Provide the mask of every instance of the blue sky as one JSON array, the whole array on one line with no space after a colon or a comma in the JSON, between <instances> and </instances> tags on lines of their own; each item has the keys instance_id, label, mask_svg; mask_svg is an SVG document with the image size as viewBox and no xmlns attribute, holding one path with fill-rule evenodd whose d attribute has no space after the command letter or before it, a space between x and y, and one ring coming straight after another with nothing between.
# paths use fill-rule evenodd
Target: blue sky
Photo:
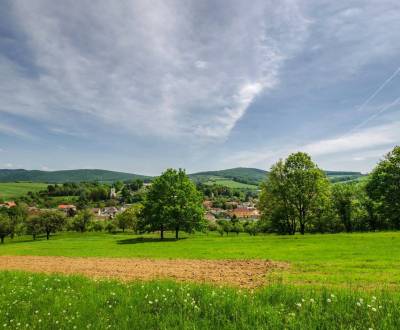
<instances>
[{"instance_id":1,"label":"blue sky","mask_svg":"<svg viewBox=\"0 0 400 330\"><path fill-rule=\"evenodd\" d=\"M0 2L0 168L50 169L100 168L156 175L166 167L184 167L188 172L243 166L267 169L276 161L294 151L307 151L323 169L369 171L381 157L400 141L400 4L399 0L327 1L322 0L184 1L94 1L4 0Z\"/></svg>"}]
</instances>

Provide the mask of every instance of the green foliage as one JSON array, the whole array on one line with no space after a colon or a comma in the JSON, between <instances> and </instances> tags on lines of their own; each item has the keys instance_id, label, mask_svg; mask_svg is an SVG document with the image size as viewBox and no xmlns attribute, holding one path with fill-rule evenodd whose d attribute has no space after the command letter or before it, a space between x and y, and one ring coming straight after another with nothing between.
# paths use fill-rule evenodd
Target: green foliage
<instances>
[{"instance_id":1,"label":"green foliage","mask_svg":"<svg viewBox=\"0 0 400 330\"><path fill-rule=\"evenodd\" d=\"M324 173L315 165L307 154L299 152L291 155L284 161L280 161L273 166L265 183L262 188L262 193L260 197L260 207L263 212L264 221L270 221L273 229L282 233L295 234L297 227L302 235L305 233L307 224L309 225L315 213L324 208L324 204L329 200L329 183Z\"/></svg>"},{"instance_id":2,"label":"green foliage","mask_svg":"<svg viewBox=\"0 0 400 330\"><path fill-rule=\"evenodd\" d=\"M191 232L196 229L202 229L204 212L202 204L202 196L197 190L195 185L190 180L183 170L168 169L159 177L154 180L146 196L142 216L140 227L145 230L150 231L160 230L160 234L162 239L164 230L170 229L175 230L177 239L180 230Z\"/></svg>"},{"instance_id":3,"label":"green foliage","mask_svg":"<svg viewBox=\"0 0 400 330\"><path fill-rule=\"evenodd\" d=\"M0 236L1 244L5 243L4 242L4 238L11 234L12 230L12 227L10 218L7 214L1 213L0 214Z\"/></svg>"},{"instance_id":4,"label":"green foliage","mask_svg":"<svg viewBox=\"0 0 400 330\"><path fill-rule=\"evenodd\" d=\"M368 181L367 180L366 189L367 193L370 199L375 202L381 215L391 228L400 229L400 151L400 146L396 146L391 152L387 154L383 160L377 165L371 174Z\"/></svg>"},{"instance_id":5,"label":"green foliage","mask_svg":"<svg viewBox=\"0 0 400 330\"><path fill-rule=\"evenodd\" d=\"M32 235L35 241L37 235L45 233L47 241L50 237L50 234L62 230L66 222L66 219L64 213L58 211L48 210L43 212L39 215L30 217L25 221L27 233Z\"/></svg>"},{"instance_id":6,"label":"green foliage","mask_svg":"<svg viewBox=\"0 0 400 330\"><path fill-rule=\"evenodd\" d=\"M116 219L116 224L118 228L122 229L123 233L126 229L130 228L136 231L140 228L138 223L140 214L143 208L143 205L138 203L133 205L121 213L117 214Z\"/></svg>"},{"instance_id":7,"label":"green foliage","mask_svg":"<svg viewBox=\"0 0 400 330\"><path fill-rule=\"evenodd\" d=\"M85 232L92 221L93 219L93 215L89 209L85 209L81 211L78 214L73 217L71 222L71 226L73 230L81 232Z\"/></svg>"}]
</instances>

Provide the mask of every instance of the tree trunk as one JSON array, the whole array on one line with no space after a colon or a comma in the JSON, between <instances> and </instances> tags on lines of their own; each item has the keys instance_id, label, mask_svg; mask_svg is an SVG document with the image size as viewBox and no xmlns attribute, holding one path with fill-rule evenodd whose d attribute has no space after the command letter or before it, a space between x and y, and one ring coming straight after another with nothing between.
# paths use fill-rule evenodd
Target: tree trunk
<instances>
[{"instance_id":1,"label":"tree trunk","mask_svg":"<svg viewBox=\"0 0 400 330\"><path fill-rule=\"evenodd\" d=\"M179 238L179 227L176 227L175 232L175 237L177 241Z\"/></svg>"},{"instance_id":2,"label":"tree trunk","mask_svg":"<svg viewBox=\"0 0 400 330\"><path fill-rule=\"evenodd\" d=\"M5 243L4 242L4 236L1 236L0 240L1 238L1 244Z\"/></svg>"},{"instance_id":3,"label":"tree trunk","mask_svg":"<svg viewBox=\"0 0 400 330\"><path fill-rule=\"evenodd\" d=\"M50 231L46 231L46 239L49 240L50 235Z\"/></svg>"},{"instance_id":4,"label":"tree trunk","mask_svg":"<svg viewBox=\"0 0 400 330\"><path fill-rule=\"evenodd\" d=\"M124 234L125 228L123 227L122 229Z\"/></svg>"},{"instance_id":5,"label":"tree trunk","mask_svg":"<svg viewBox=\"0 0 400 330\"><path fill-rule=\"evenodd\" d=\"M304 235L305 233L305 226L303 222L301 222L300 225L300 231L301 235Z\"/></svg>"},{"instance_id":6,"label":"tree trunk","mask_svg":"<svg viewBox=\"0 0 400 330\"><path fill-rule=\"evenodd\" d=\"M164 229L163 225L161 225L160 232L160 237L162 241L164 238Z\"/></svg>"},{"instance_id":7,"label":"tree trunk","mask_svg":"<svg viewBox=\"0 0 400 330\"><path fill-rule=\"evenodd\" d=\"M33 240L36 240L36 234L33 234Z\"/></svg>"}]
</instances>

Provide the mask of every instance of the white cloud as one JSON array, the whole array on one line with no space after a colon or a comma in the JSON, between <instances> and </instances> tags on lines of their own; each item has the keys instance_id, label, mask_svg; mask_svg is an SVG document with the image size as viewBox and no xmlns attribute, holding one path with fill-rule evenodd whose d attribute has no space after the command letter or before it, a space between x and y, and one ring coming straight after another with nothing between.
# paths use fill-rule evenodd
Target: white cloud
<instances>
[{"instance_id":1,"label":"white cloud","mask_svg":"<svg viewBox=\"0 0 400 330\"><path fill-rule=\"evenodd\" d=\"M266 147L241 151L228 155L225 159L225 165L234 163L240 166L255 166L263 168L268 168L279 159L287 157L291 153L300 151L309 153L315 160L324 159L333 160L329 163L335 163L334 158L341 157L343 164L345 159L348 165L350 160L358 162L370 159L377 160L393 148L395 145L400 143L400 120L389 124L381 125L367 128L351 133L328 139L323 139L319 141L301 145L282 145L278 147ZM368 168L363 167L362 170L367 171ZM357 169L357 166L353 168Z\"/></svg>"},{"instance_id":2,"label":"white cloud","mask_svg":"<svg viewBox=\"0 0 400 330\"><path fill-rule=\"evenodd\" d=\"M78 120L96 121L111 130L117 128L137 134L168 136L226 137L257 96L274 88L279 82L279 71L285 60L294 54L306 38L308 23L296 2L288 0L279 2L258 0L250 3L243 1L231 2L229 7L215 2L206 3L195 1L186 2L176 1L171 2L139 0L128 2L114 2L66 1L61 3L48 0L28 1L17 0L12 2L15 21L25 36L33 65L29 70L0 56L0 97L2 101L1 111L45 121L51 126L63 124L67 127Z\"/></svg>"}]
</instances>

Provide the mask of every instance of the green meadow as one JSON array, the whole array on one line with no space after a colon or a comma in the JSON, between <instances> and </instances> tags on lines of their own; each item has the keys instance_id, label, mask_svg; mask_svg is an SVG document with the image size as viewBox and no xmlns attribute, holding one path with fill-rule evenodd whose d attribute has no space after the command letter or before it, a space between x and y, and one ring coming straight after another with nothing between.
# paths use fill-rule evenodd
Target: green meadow
<instances>
[{"instance_id":1,"label":"green meadow","mask_svg":"<svg viewBox=\"0 0 400 330\"><path fill-rule=\"evenodd\" d=\"M17 198L25 195L29 192L37 192L47 188L47 184L45 183L20 182L14 182L10 183L0 183L0 199L8 199Z\"/></svg>"},{"instance_id":2,"label":"green meadow","mask_svg":"<svg viewBox=\"0 0 400 330\"><path fill-rule=\"evenodd\" d=\"M176 283L168 281L122 283L108 280L96 281L74 276L43 275L18 272L1 272L0 277L0 326L4 329L241 329L398 329L400 325L399 293L386 291L360 292L348 289L321 289L298 287L286 285L274 285L253 291L203 285Z\"/></svg>"},{"instance_id":3,"label":"green meadow","mask_svg":"<svg viewBox=\"0 0 400 330\"><path fill-rule=\"evenodd\" d=\"M174 240L171 232L162 243L156 235L146 235L95 233L61 233L54 236L48 241L43 238L33 242L30 236L17 237L12 240L7 238L4 245L0 247L0 255L25 255L87 257L116 257L194 259L264 259L287 262L290 266L285 270L268 274L268 281L272 283L278 282L293 285L374 288L389 287L398 289L400 282L400 232L381 232L379 233L330 234L303 235L288 236L262 235L251 237L246 234L223 236L214 233L206 234L185 235L178 241Z\"/></svg>"}]
</instances>

